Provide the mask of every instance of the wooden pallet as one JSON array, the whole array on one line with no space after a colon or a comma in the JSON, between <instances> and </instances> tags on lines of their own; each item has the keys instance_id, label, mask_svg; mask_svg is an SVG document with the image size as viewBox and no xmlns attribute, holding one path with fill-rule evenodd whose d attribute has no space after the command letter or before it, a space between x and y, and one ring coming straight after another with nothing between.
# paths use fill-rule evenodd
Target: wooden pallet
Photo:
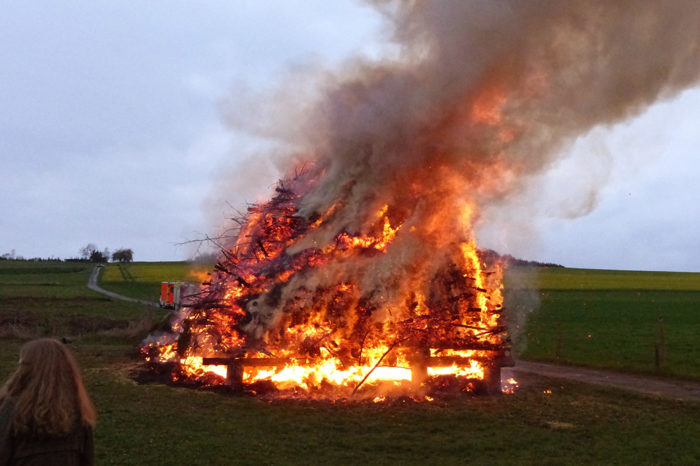
<instances>
[{"instance_id":1,"label":"wooden pallet","mask_svg":"<svg viewBox=\"0 0 700 466\"><path fill-rule=\"evenodd\" d=\"M484 363L484 382L486 394L498 393L501 391L500 376L501 367L513 366L513 362L509 355L506 351L489 351L493 357L432 356L429 355L429 350L421 349L413 352L409 360L413 383L420 385L428 379L428 367L448 367L454 364L467 366L470 361L476 359ZM227 375L226 384L235 390L243 390L243 372L245 367L272 367L285 366L291 362L293 358L231 356L232 355L220 355L216 356L203 358L203 365L227 365ZM472 348L459 348L463 349L474 349Z\"/></svg>"}]
</instances>

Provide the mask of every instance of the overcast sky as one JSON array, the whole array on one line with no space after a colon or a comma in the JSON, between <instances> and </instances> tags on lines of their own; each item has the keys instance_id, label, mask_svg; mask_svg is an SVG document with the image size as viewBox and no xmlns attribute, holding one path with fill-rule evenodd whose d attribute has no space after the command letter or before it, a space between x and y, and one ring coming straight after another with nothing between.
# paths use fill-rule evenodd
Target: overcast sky
<instances>
[{"instance_id":1,"label":"overcast sky","mask_svg":"<svg viewBox=\"0 0 700 466\"><path fill-rule=\"evenodd\" d=\"M314 62L330 68L356 55L379 56L385 49L379 15L359 2L335 0L331 9L327 1L155 1L132 3L112 1L31 2L11 0L4 2L0 25L0 197L0 254L12 252L25 257L75 257L88 242L112 249L131 247L136 260L182 260L193 254L192 246L177 244L213 233L233 207L261 198L279 174L262 159L258 168L236 173L237 162L257 156L256 143L222 123L221 109L238 93L264 91L287 77L289 68ZM527 216L480 229L483 245L524 258L554 262L574 267L656 270L700 271L699 204L700 91L693 89L649 109L644 115L611 128L599 128L581 138L521 202L528 203Z\"/></svg>"}]
</instances>

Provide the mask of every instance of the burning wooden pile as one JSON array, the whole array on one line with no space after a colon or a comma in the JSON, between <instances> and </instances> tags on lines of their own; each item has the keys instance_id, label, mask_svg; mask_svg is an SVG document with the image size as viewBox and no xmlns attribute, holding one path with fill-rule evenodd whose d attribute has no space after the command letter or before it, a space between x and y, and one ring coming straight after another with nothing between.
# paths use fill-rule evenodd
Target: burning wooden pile
<instances>
[{"instance_id":1,"label":"burning wooden pile","mask_svg":"<svg viewBox=\"0 0 700 466\"><path fill-rule=\"evenodd\" d=\"M286 395L336 397L398 393L427 394L446 387L466 392L500 392L500 366L509 361L507 337L502 315L501 270L498 263L484 264L472 239L450 243L430 252L427 230L434 230L411 219L412 210L386 204L371 213L363 231L337 230L337 217L344 206L337 203L324 212L301 215L302 203L315 178L310 172L279 183L270 202L249 207L230 246L222 248L220 260L197 297L172 320L170 332L150 337L142 348L147 361L155 369L167 368L174 379L210 385L228 384L239 390L272 390Z\"/></svg>"}]
</instances>

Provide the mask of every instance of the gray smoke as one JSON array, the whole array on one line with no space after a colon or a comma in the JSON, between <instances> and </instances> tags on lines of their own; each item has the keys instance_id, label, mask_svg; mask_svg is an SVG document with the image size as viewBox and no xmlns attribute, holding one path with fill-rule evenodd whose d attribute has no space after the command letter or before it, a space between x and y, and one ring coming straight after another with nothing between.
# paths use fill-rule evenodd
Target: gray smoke
<instances>
[{"instance_id":1,"label":"gray smoke","mask_svg":"<svg viewBox=\"0 0 700 466\"><path fill-rule=\"evenodd\" d=\"M308 202L308 211L322 210L344 195L351 183L354 202L363 203L373 199L386 178L414 177L417 170L425 184L440 185L441 166L458 173L470 198L482 202L511 194L523 177L549 168L565 144L597 125L607 125L638 114L649 105L696 84L700 75L700 7L694 0L562 1L479 1L447 0L443 1L374 2L387 17L393 28L393 37L401 47L402 59L392 63L363 63L327 87L327 97L316 110L313 140L324 144L311 148L327 175Z\"/></svg>"},{"instance_id":2,"label":"gray smoke","mask_svg":"<svg viewBox=\"0 0 700 466\"><path fill-rule=\"evenodd\" d=\"M254 129L289 141L294 148L293 164L305 159L319 174L318 182L304 198L301 213L308 216L323 214L335 205L334 214L325 225L295 245L296 250L327 244L341 231L363 232L377 222L376 211L389 204L389 215L402 220L402 233L384 256L370 264L353 263L326 277L328 270L306 280L326 283L348 274L361 273L370 288L382 286L381 294L400 296L421 277L430 277L439 264L429 265L440 248L472 236L473 232L462 224L458 213L465 202L475 206L474 221L478 222L480 209L517 195L525 180L550 168L570 142L599 125L610 125L638 114L652 104L697 84L700 77L700 4L694 0L475 0L407 1L376 0L371 2L385 17L399 54L383 61L353 61L340 70L317 79L320 84L313 96L314 103L284 99L273 122ZM592 192L575 207L582 213L595 207L597 195ZM413 279L401 282L396 275L410 269ZM284 95L293 96L294 83ZM287 118L285 108L295 109ZM290 285L284 293L295 293Z\"/></svg>"}]
</instances>

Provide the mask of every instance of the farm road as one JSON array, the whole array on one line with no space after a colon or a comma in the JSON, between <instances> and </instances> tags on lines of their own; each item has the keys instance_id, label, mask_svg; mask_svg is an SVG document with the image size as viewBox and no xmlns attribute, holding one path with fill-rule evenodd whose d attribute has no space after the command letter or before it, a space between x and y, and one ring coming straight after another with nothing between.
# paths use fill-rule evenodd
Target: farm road
<instances>
[{"instance_id":1,"label":"farm road","mask_svg":"<svg viewBox=\"0 0 700 466\"><path fill-rule=\"evenodd\" d=\"M657 378L655 377L598 370L572 366L567 366L518 360L514 368L503 368L504 379L508 377L508 372L516 373L534 374L540 376L570 380L590 384L611 387L638 392L649 395L679 400L700 402L700 383L689 381Z\"/></svg>"},{"instance_id":2,"label":"farm road","mask_svg":"<svg viewBox=\"0 0 700 466\"><path fill-rule=\"evenodd\" d=\"M103 294L112 298L131 302L135 302L143 304L152 306L159 307L159 304L151 301L143 300L138 299L129 297L105 290L98 285L98 279L101 272L104 267L100 265L96 265L93 269L91 274L88 280L87 287L92 290Z\"/></svg>"},{"instance_id":3,"label":"farm road","mask_svg":"<svg viewBox=\"0 0 700 466\"><path fill-rule=\"evenodd\" d=\"M616 388L643 393L649 395L687 401L700 402L700 383L687 381L668 379L661 379L653 377L597 370L579 367L550 364L518 360L515 367L502 369L502 376L504 380L518 373L533 374L539 376L571 380L579 382ZM95 266L88 280L88 288L113 298L158 307L158 303L129 297L105 290L98 286L97 281L103 267Z\"/></svg>"}]
</instances>

